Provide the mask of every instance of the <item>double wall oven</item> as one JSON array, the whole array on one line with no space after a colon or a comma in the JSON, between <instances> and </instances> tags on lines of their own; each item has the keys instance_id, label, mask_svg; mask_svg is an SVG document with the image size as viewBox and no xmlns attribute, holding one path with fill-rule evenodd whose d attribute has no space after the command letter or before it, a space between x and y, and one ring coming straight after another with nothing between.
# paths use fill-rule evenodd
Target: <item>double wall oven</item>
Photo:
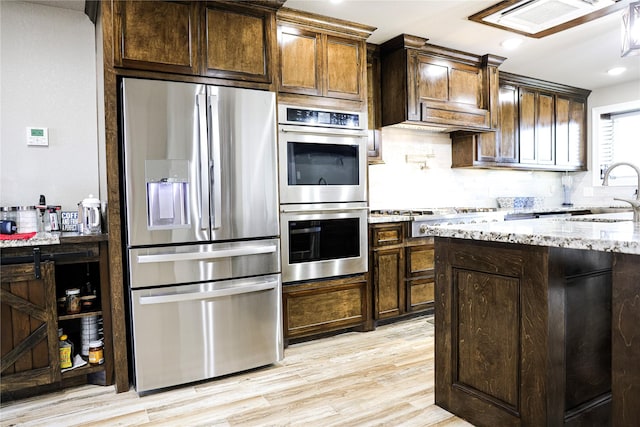
<instances>
[{"instance_id":1,"label":"double wall oven","mask_svg":"<svg viewBox=\"0 0 640 427\"><path fill-rule=\"evenodd\" d=\"M280 104L279 109L279 169L282 266L282 279L285 283L362 273L367 271L367 150L366 115L359 112L334 111Z\"/></svg>"}]
</instances>

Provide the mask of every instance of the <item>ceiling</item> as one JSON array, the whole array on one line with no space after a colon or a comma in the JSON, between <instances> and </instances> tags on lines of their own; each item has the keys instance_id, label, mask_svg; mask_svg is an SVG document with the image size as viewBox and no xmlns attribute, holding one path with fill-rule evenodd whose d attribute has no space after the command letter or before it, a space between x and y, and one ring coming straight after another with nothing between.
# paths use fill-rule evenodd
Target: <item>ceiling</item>
<instances>
[{"instance_id":1,"label":"ceiling","mask_svg":"<svg viewBox=\"0 0 640 427\"><path fill-rule=\"evenodd\" d=\"M606 16L570 29L539 39L520 36L524 41L516 51L507 51L499 44L504 40L517 35L507 31L480 24L466 19L471 15L496 4L498 0L346 0L336 4L326 0L287 0L283 6L291 8L369 25L377 28L367 42L379 44L399 34L404 33L429 39L429 43L480 55L489 53L507 58L499 70L592 90L625 82L637 81L640 96L640 55L621 58L621 10ZM608 69L621 66L626 67L626 73L613 77L607 74ZM627 4L631 0L621 0Z\"/></svg>"}]
</instances>

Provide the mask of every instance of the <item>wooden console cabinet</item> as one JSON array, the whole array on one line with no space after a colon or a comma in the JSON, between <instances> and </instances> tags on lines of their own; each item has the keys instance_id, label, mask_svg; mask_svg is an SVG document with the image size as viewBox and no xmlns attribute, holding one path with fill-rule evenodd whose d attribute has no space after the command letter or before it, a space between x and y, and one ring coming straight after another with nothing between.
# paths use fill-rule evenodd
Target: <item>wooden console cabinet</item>
<instances>
[{"instance_id":1,"label":"wooden console cabinet","mask_svg":"<svg viewBox=\"0 0 640 427\"><path fill-rule=\"evenodd\" d=\"M404 222L391 223L370 224L369 229L370 255L370 273L371 287L373 294L373 317L375 321L390 319L397 319L409 314L427 311L433 309L434 295L434 279L433 238L409 238L407 234L408 228Z\"/></svg>"},{"instance_id":2,"label":"wooden console cabinet","mask_svg":"<svg viewBox=\"0 0 640 427\"><path fill-rule=\"evenodd\" d=\"M436 295L435 382L436 404L478 426L604 426L612 423L612 287L612 253L444 238L436 238Z\"/></svg>"},{"instance_id":3,"label":"wooden console cabinet","mask_svg":"<svg viewBox=\"0 0 640 427\"><path fill-rule=\"evenodd\" d=\"M105 385L114 383L115 363L111 316L111 298L106 236L90 236L69 238L72 242L36 247L3 248L1 273L2 295L1 314L2 318L1 331L2 370L0 380L0 387L3 399L30 395L82 382L90 382ZM59 354L58 329L62 328L74 344L76 354L81 353L81 319L90 316L102 316L105 363L94 366L88 365L61 373ZM96 304L78 314L66 314L57 307L57 300L64 296L67 288L84 288L89 281L97 293ZM126 369L126 360L120 369Z\"/></svg>"}]
</instances>

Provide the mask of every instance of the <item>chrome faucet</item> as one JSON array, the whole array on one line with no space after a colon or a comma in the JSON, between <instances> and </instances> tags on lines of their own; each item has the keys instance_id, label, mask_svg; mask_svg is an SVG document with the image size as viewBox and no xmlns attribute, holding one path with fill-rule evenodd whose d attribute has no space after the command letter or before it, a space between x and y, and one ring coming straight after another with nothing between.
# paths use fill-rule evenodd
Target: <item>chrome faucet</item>
<instances>
[{"instance_id":1,"label":"chrome faucet","mask_svg":"<svg viewBox=\"0 0 640 427\"><path fill-rule=\"evenodd\" d=\"M638 176L638 189L636 192L637 195L636 200L623 199L619 198L614 198L614 200L623 201L628 203L632 205L633 211L633 221L637 223L640 222L640 168L630 163L624 162L618 162L613 164L608 167L604 174L602 186L608 186L609 176L612 170L618 166L625 165L630 167L634 169Z\"/></svg>"}]
</instances>

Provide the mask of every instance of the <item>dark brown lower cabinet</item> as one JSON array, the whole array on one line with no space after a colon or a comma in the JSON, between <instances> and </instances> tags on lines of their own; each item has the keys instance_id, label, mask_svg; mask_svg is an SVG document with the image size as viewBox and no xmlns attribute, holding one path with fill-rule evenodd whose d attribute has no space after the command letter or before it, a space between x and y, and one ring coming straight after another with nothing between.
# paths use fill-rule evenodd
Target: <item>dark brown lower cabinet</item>
<instances>
[{"instance_id":1,"label":"dark brown lower cabinet","mask_svg":"<svg viewBox=\"0 0 640 427\"><path fill-rule=\"evenodd\" d=\"M640 424L640 255L618 254L614 254L613 268L613 275L612 316L613 320L612 335L613 352L612 357L612 369L613 425L617 427L628 426L636 426Z\"/></svg>"},{"instance_id":2,"label":"dark brown lower cabinet","mask_svg":"<svg viewBox=\"0 0 640 427\"><path fill-rule=\"evenodd\" d=\"M347 329L353 329L361 331L372 330L370 311L370 291L366 274L295 284L283 284L283 309L284 337L286 343L296 339L309 337Z\"/></svg>"},{"instance_id":3,"label":"dark brown lower cabinet","mask_svg":"<svg viewBox=\"0 0 640 427\"><path fill-rule=\"evenodd\" d=\"M126 357L115 360L115 346L112 330L111 302L112 294L110 285L106 235L61 237L61 243L36 247L27 246L2 248L0 310L1 319L0 328L1 354L0 392L2 402L48 392L70 386L89 383L107 385L114 383L115 365L120 370L127 370ZM87 364L61 373L59 351L59 328L75 346L74 354L82 354L82 322L84 318L102 319L102 332L104 363L96 365ZM68 288L81 288L84 292L90 288L96 293L91 307L84 306L80 313L68 314L58 304Z\"/></svg>"},{"instance_id":4,"label":"dark brown lower cabinet","mask_svg":"<svg viewBox=\"0 0 640 427\"><path fill-rule=\"evenodd\" d=\"M33 263L3 266L1 272L1 310L1 365L0 388L3 394L25 388L50 384L61 380L59 364L54 268L53 262L42 262L39 267L39 278L36 278L36 269Z\"/></svg>"},{"instance_id":5,"label":"dark brown lower cabinet","mask_svg":"<svg viewBox=\"0 0 640 427\"><path fill-rule=\"evenodd\" d=\"M412 238L408 236L409 224L404 222L372 224L369 227L370 255L370 264L369 268L373 295L373 317L375 321L397 320L411 314L431 312L433 308L434 294L433 238Z\"/></svg>"},{"instance_id":6,"label":"dark brown lower cabinet","mask_svg":"<svg viewBox=\"0 0 640 427\"><path fill-rule=\"evenodd\" d=\"M435 318L436 326L436 404L478 426L606 426L612 424L611 399L612 317L612 253L443 238L435 238L436 298Z\"/></svg>"}]
</instances>

